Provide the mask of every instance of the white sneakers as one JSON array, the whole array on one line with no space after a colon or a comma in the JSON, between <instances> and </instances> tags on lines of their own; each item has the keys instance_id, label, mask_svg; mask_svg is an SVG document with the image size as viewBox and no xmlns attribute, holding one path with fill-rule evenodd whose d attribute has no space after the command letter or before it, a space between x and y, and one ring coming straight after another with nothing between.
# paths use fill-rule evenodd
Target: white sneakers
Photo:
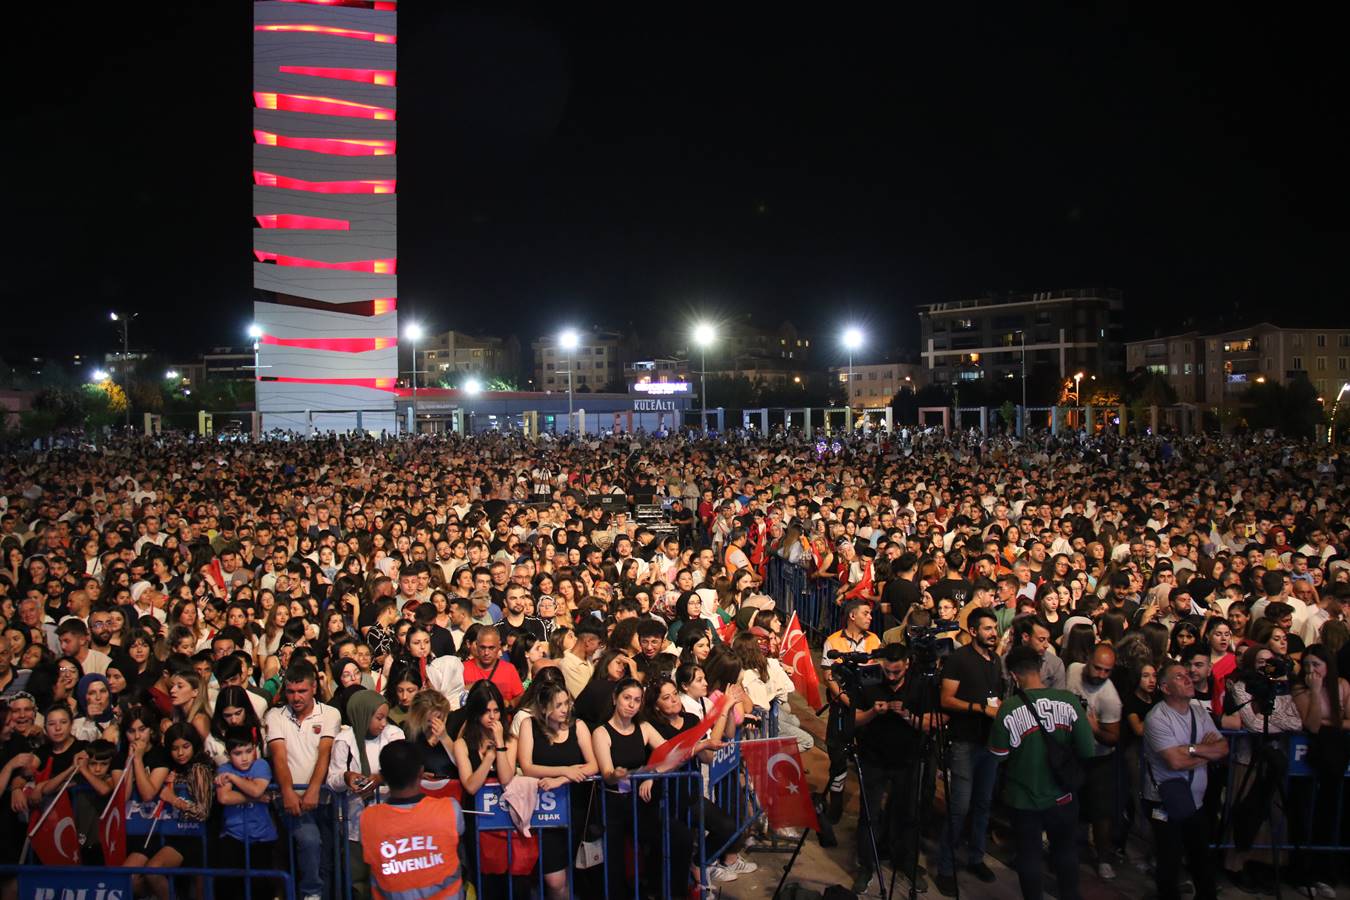
<instances>
[{"instance_id":1,"label":"white sneakers","mask_svg":"<svg viewBox=\"0 0 1350 900\"><path fill-rule=\"evenodd\" d=\"M1116 879L1116 873L1112 865L1106 862L1100 862L1097 867L1097 872L1100 879L1106 881L1110 881Z\"/></svg>"},{"instance_id":2,"label":"white sneakers","mask_svg":"<svg viewBox=\"0 0 1350 900\"><path fill-rule=\"evenodd\" d=\"M719 883L735 881L740 874L749 874L758 870L758 865L741 856L732 864L713 864L709 865L710 881Z\"/></svg>"}]
</instances>

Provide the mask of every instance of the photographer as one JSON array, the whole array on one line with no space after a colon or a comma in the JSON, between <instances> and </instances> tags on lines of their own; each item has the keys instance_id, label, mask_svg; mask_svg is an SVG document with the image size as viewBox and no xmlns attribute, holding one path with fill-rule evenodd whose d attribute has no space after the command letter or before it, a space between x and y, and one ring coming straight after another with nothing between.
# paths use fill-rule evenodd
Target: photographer
<instances>
[{"instance_id":1,"label":"photographer","mask_svg":"<svg viewBox=\"0 0 1350 900\"><path fill-rule=\"evenodd\" d=\"M880 659L882 683L864 686L856 703L854 716L865 801L861 808L857 849L859 868L853 887L855 893L865 893L873 874L871 848L864 834L863 809L869 812L878 848L889 846L891 864L907 879L917 860L920 818L931 806L932 795L918 786L922 732L932 727L934 717L920 677L909 678L910 650L903 644L886 645ZM918 892L927 891L926 880L916 877Z\"/></svg>"},{"instance_id":2,"label":"photographer","mask_svg":"<svg viewBox=\"0 0 1350 900\"><path fill-rule=\"evenodd\" d=\"M999 637L996 614L988 608L978 608L971 611L968 621L970 643L953 652L944 666L941 687L941 708L949 715L951 740L950 761L951 800L949 804L950 822L941 835L939 865L936 881L941 893L955 895L956 854L967 815L971 816L968 870L984 883L992 883L996 877L983 860L997 769L997 759L987 749L990 726L999 709L1005 685L1001 658L995 653Z\"/></svg>"},{"instance_id":3,"label":"photographer","mask_svg":"<svg viewBox=\"0 0 1350 900\"><path fill-rule=\"evenodd\" d=\"M827 817L836 824L843 813L843 791L847 773L847 748L854 735L854 707L841 678L836 678L834 673L835 661L829 657L830 652L870 654L880 646L880 639L870 631L872 615L871 605L861 600L851 600L843 608L844 628L826 638L822 654L821 665L829 700L829 718L827 724L827 746L830 760Z\"/></svg>"}]
</instances>

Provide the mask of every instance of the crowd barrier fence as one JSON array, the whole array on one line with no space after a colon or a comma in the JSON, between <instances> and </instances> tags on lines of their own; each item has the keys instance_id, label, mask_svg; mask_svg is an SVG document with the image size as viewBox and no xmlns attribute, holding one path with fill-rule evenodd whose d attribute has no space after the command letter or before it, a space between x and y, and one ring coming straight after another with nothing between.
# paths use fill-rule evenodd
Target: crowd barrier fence
<instances>
[{"instance_id":1,"label":"crowd barrier fence","mask_svg":"<svg viewBox=\"0 0 1350 900\"><path fill-rule=\"evenodd\" d=\"M615 801L597 803L602 834L604 898L610 900L610 866L625 864L631 846L633 897L639 897L643 850L653 838L661 842L663 860L670 860L670 830L663 827L659 836L644 835L637 807L641 782L656 781L662 785L658 822L668 822L675 813L681 815L694 836L692 861L701 874L702 888L710 885L709 865L728 853L763 812L741 765L741 741L776 736L779 704L776 700L768 710L759 710L759 725L746 724L705 765L695 761L677 772L633 774L624 793L595 777L587 780L600 798L628 797L631 836L609 827ZM33 885L32 893L21 893L20 900L63 900L79 893L66 894L64 888L77 883L92 888L86 897L97 897L97 884L129 887L123 900L130 900L130 875L145 873L168 877L170 897L176 897L176 877L204 875L204 900L213 900L218 878L242 878L244 900L252 900L255 880L270 880L280 885L285 900L295 900L302 875L297 865L297 822L281 808L275 784L267 797L256 802L274 811L277 830L276 856L287 860L289 870L272 867L273 860L258 860L253 840L243 840L244 865L239 869L211 865L220 847L210 836L220 833L219 808L206 823L181 821L170 806L157 809L157 802L143 802L135 795L128 801L126 819L129 851L153 855L168 837L196 837L202 841L202 866L169 868L88 866L58 867L30 864L7 867ZM320 860L325 900L351 900L353 892L346 794L324 788L313 819L323 850ZM483 786L467 803L460 797L468 831L504 834L507 874L512 872L522 841L509 812L501 802L502 788L494 783ZM585 826L573 821L570 786L543 791L531 821L531 831L565 830L569 849L574 846L576 828ZM730 825L730 834L720 841L710 841L703 803L711 804ZM479 897L485 897L483 841L475 841L476 855L472 861L471 880ZM672 897L671 879L684 871L666 864L660 876L661 897ZM55 872L80 874L78 881L40 882L36 878ZM540 896L546 896L542 853L533 866ZM572 858L569 854L567 884L569 896L576 896ZM513 900L519 876L505 878L505 896ZM186 786L179 784L176 792L186 797ZM297 784L295 790L302 794L307 785Z\"/></svg>"},{"instance_id":2,"label":"crowd barrier fence","mask_svg":"<svg viewBox=\"0 0 1350 900\"><path fill-rule=\"evenodd\" d=\"M1246 731L1223 731L1230 744L1222 806L1217 819L1223 830L1213 836L1213 846L1223 849L1264 850L1294 850L1318 853L1344 852L1350 844L1342 835L1346 790L1350 785L1350 764L1340 776L1339 783L1333 787L1315 771L1311 757L1312 745L1307 735L1300 732L1263 735ZM1262 753L1275 767L1276 783L1257 783L1255 776L1247 778ZM1281 792L1289 805L1275 815ZM1264 842L1256 840L1261 825L1266 825L1267 837ZM1239 842L1236 835L1246 832L1254 840ZM1331 803L1331 816L1327 815L1326 803ZM1290 824L1297 833L1297 839L1291 832Z\"/></svg>"},{"instance_id":3,"label":"crowd barrier fence","mask_svg":"<svg viewBox=\"0 0 1350 900\"><path fill-rule=\"evenodd\" d=\"M796 611L802 627L812 645L821 646L824 638L840 628L841 607L834 602L839 585L835 579L812 579L806 569L774 554L768 561L764 583L765 591L789 617Z\"/></svg>"}]
</instances>

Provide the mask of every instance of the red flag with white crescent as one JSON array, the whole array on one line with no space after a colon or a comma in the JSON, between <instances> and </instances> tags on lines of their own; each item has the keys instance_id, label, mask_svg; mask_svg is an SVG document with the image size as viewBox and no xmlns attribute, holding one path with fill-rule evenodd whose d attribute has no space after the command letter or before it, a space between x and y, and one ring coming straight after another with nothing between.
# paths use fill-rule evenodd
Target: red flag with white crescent
<instances>
[{"instance_id":1,"label":"red flag with white crescent","mask_svg":"<svg viewBox=\"0 0 1350 900\"><path fill-rule=\"evenodd\" d=\"M99 820L98 826L105 866L122 866L127 856L128 848L126 829L126 809L129 790L128 769L125 770Z\"/></svg>"},{"instance_id":2,"label":"red flag with white crescent","mask_svg":"<svg viewBox=\"0 0 1350 900\"><path fill-rule=\"evenodd\" d=\"M462 803L463 797L462 783L456 779L443 778L439 779L424 778L421 784L422 794L433 797L451 798Z\"/></svg>"},{"instance_id":3,"label":"red flag with white crescent","mask_svg":"<svg viewBox=\"0 0 1350 900\"><path fill-rule=\"evenodd\" d=\"M780 651L780 660L790 676L795 688L814 709L822 705L819 680L804 633L795 610L784 630Z\"/></svg>"},{"instance_id":4,"label":"red flag with white crescent","mask_svg":"<svg viewBox=\"0 0 1350 900\"><path fill-rule=\"evenodd\" d=\"M53 866L81 864L79 838L69 794L63 791L29 835L32 847L43 864Z\"/></svg>"},{"instance_id":5,"label":"red flag with white crescent","mask_svg":"<svg viewBox=\"0 0 1350 900\"><path fill-rule=\"evenodd\" d=\"M729 646L737 631L736 620L732 619L718 626L718 635L720 639L724 644Z\"/></svg>"},{"instance_id":6,"label":"red flag with white crescent","mask_svg":"<svg viewBox=\"0 0 1350 900\"><path fill-rule=\"evenodd\" d=\"M693 749L704 737L721 716L725 715L731 701L729 695L724 693L714 705L713 709L696 725L677 734L659 746L652 753L643 771L670 772L687 762L693 754Z\"/></svg>"},{"instance_id":7,"label":"red flag with white crescent","mask_svg":"<svg viewBox=\"0 0 1350 900\"><path fill-rule=\"evenodd\" d=\"M743 764L771 829L802 827L819 830L819 825L809 785L805 777L796 740L791 737L741 742L740 748Z\"/></svg>"}]
</instances>

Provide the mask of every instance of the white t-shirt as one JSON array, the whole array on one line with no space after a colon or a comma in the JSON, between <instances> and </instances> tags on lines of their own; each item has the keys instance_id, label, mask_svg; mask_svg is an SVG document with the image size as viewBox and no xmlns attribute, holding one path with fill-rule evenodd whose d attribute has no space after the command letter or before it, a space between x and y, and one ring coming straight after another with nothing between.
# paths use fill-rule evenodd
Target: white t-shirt
<instances>
[{"instance_id":1,"label":"white t-shirt","mask_svg":"<svg viewBox=\"0 0 1350 900\"><path fill-rule=\"evenodd\" d=\"M1122 718L1122 703L1114 685L1108 677L1099 685L1092 685L1084 680L1085 663L1074 663L1068 667L1066 679L1066 690L1077 696L1083 701L1085 708L1095 716L1101 726L1120 722ZM1106 756L1114 751L1114 747L1103 744L1094 740L1096 758Z\"/></svg>"}]
</instances>

